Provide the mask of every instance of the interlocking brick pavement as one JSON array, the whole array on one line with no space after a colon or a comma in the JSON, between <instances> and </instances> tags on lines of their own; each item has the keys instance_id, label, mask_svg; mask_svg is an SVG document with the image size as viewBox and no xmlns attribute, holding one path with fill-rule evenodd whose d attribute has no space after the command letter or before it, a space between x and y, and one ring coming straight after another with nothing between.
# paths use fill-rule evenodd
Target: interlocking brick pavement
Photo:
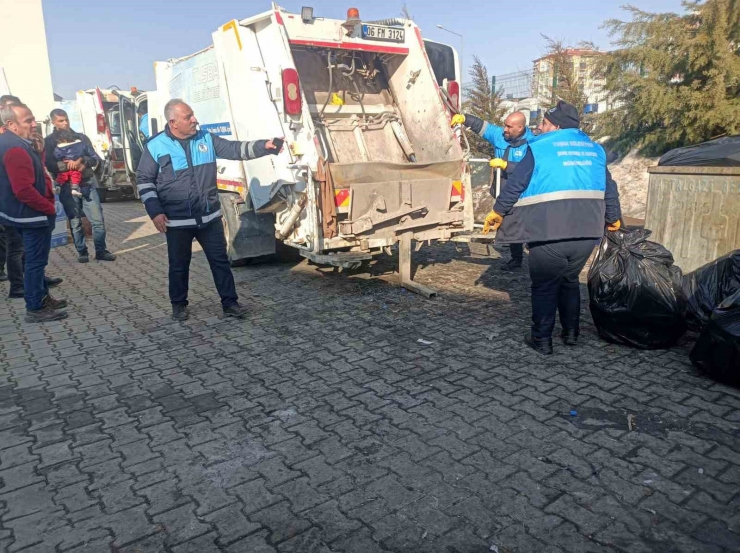
<instances>
[{"instance_id":1,"label":"interlocking brick pavement","mask_svg":"<svg viewBox=\"0 0 740 553\"><path fill-rule=\"evenodd\" d=\"M195 252L191 278L191 320L181 325L168 319L166 247L137 202L105 204L111 249L119 254L118 262L79 265L71 245L53 251L49 273L66 278L56 294L71 301L68 320L34 327L23 323L23 301L0 300L0 550L10 552L318 552L483 553L495 544L501 552L563 551L701 552L740 551L740 392L698 376L688 363L689 338L671 351L641 352L600 342L587 314L579 347L556 346L556 355L544 359L521 345L530 312L527 275L501 273L499 260L466 246L433 246L419 252L417 280L440 290L439 298L427 301L395 286L392 259L383 257L367 273L339 274L302 263L258 263L235 269L239 292L252 313L245 321L224 320L203 254ZM636 429L629 431L626 416L635 415Z\"/></svg>"}]
</instances>

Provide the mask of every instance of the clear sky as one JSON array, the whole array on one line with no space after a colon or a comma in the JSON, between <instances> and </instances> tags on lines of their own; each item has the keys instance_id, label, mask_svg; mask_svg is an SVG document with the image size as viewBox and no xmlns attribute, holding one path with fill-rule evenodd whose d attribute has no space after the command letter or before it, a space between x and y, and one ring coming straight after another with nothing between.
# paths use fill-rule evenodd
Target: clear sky
<instances>
[{"instance_id":1,"label":"clear sky","mask_svg":"<svg viewBox=\"0 0 740 553\"><path fill-rule=\"evenodd\" d=\"M43 0L47 38L55 92L70 99L76 90L116 85L123 89L133 86L145 91L154 87L153 62L188 55L210 44L211 33L220 25L231 19L241 19L270 9L270 1L257 0L128 0L121 2L101 2L94 0ZM437 23L464 35L464 64L470 66L473 55L478 55L493 76L530 68L532 60L543 55L544 42L541 34L575 43L582 40L594 41L602 50L609 49L610 39L600 26L606 18L624 16L619 6L628 0L555 1L537 0L476 1L472 0L407 0L406 6L425 37L453 45L460 51L460 38L436 28ZM393 0L282 0L279 5L298 14L302 5L312 5L316 16L345 19L347 7L358 7L362 19L369 20L399 16L404 2ZM649 11L680 11L680 0L631 0L634 5Z\"/></svg>"}]
</instances>

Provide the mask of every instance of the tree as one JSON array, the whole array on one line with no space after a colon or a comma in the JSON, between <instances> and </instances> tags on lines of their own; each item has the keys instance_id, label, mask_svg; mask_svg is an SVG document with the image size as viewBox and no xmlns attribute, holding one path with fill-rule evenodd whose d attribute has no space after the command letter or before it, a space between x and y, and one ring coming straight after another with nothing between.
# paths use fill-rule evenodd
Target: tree
<instances>
[{"instance_id":1,"label":"tree","mask_svg":"<svg viewBox=\"0 0 740 553\"><path fill-rule=\"evenodd\" d=\"M599 116L594 130L597 135L610 136L613 147L622 153L637 144L645 154L660 154L672 148L698 143L721 136L740 133L740 0L708 0L703 3L692 1L684 1L684 13L650 13L631 6L624 7L631 16L631 21L609 20L604 23L619 49L606 55L600 70L605 80L605 89L616 108Z\"/></svg>"},{"instance_id":2,"label":"tree","mask_svg":"<svg viewBox=\"0 0 740 553\"><path fill-rule=\"evenodd\" d=\"M463 104L463 112L473 115L496 125L502 125L505 109L501 105L502 99L501 92L494 90L487 69L478 57L474 56L474 62L469 72L472 81L470 85L466 85L466 95ZM471 150L474 155L482 157L495 157L494 150L490 144L475 133L468 133L467 136L471 146Z\"/></svg>"}]
</instances>

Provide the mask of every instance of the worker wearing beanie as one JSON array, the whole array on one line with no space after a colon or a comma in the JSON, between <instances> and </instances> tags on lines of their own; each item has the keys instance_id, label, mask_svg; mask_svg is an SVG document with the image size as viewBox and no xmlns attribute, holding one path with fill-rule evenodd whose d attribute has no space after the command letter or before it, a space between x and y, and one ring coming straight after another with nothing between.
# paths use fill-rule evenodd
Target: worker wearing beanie
<instances>
[{"instance_id":1,"label":"worker wearing beanie","mask_svg":"<svg viewBox=\"0 0 740 553\"><path fill-rule=\"evenodd\" d=\"M529 141L528 151L509 177L506 186L487 217L484 232L497 228L496 244L527 243L529 248L529 269L532 282L532 329L525 337L525 342L541 354L553 354L552 335L558 310L562 327L561 337L566 345L575 345L579 334L580 306L579 275L592 252L597 240L603 236L606 224L611 232L619 229L621 216L618 190L606 166L606 156L603 148L578 129L580 122L577 108L562 101L546 112L539 126L540 135Z\"/></svg>"}]
</instances>

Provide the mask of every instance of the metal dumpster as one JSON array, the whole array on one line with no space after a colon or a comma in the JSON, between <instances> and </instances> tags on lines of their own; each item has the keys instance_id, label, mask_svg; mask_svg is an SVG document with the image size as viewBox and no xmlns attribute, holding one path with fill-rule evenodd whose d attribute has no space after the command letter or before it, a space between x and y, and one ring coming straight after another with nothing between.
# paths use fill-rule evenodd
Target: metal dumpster
<instances>
[{"instance_id":1,"label":"metal dumpster","mask_svg":"<svg viewBox=\"0 0 740 553\"><path fill-rule=\"evenodd\" d=\"M651 239L663 245L673 253L676 264L686 273L740 247L740 167L725 167L658 166L648 168L649 176L645 227L653 231Z\"/></svg>"}]
</instances>

